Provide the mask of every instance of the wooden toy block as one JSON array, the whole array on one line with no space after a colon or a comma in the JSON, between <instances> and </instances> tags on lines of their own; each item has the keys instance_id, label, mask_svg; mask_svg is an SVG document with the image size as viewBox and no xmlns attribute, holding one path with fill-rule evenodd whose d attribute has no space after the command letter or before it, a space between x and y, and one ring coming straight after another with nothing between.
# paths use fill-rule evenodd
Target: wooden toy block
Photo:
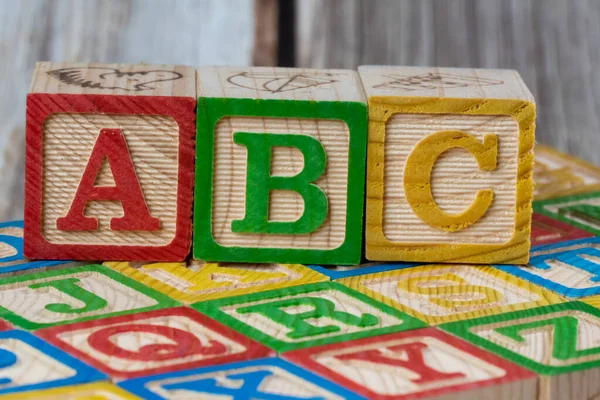
<instances>
[{"instance_id":1,"label":"wooden toy block","mask_svg":"<svg viewBox=\"0 0 600 400\"><path fill-rule=\"evenodd\" d=\"M590 164L585 161L559 151L550 147L539 144L535 146L535 156L534 179L535 183L534 196L535 200L541 200L570 195L596 191L600 191L600 167Z\"/></svg>"},{"instance_id":2,"label":"wooden toy block","mask_svg":"<svg viewBox=\"0 0 600 400\"><path fill-rule=\"evenodd\" d=\"M207 300L240 295L250 293L329 280L326 276L299 264L260 264L206 263L192 261L187 269L183 263L143 263L136 269L131 263L123 262L107 262L105 265L182 303L189 304Z\"/></svg>"},{"instance_id":3,"label":"wooden toy block","mask_svg":"<svg viewBox=\"0 0 600 400\"><path fill-rule=\"evenodd\" d=\"M510 263L525 264L528 258L531 211L535 106L533 98L516 71L440 68L364 66L358 69L368 98L369 112L366 200L366 256L368 260L471 263Z\"/></svg>"},{"instance_id":4,"label":"wooden toy block","mask_svg":"<svg viewBox=\"0 0 600 400\"><path fill-rule=\"evenodd\" d=\"M495 266L501 270L557 293L567 298L576 299L600 294L600 238L595 237L540 246L532 248L531 259L527 267L507 266Z\"/></svg>"},{"instance_id":5,"label":"wooden toy block","mask_svg":"<svg viewBox=\"0 0 600 400\"><path fill-rule=\"evenodd\" d=\"M490 315L516 310L526 309L565 301L562 298L535 285L489 266L457 265L426 265L400 270L377 273L341 279L337 281L376 300L432 325Z\"/></svg>"},{"instance_id":6,"label":"wooden toy block","mask_svg":"<svg viewBox=\"0 0 600 400\"><path fill-rule=\"evenodd\" d=\"M331 382L283 360L274 357L256 360L175 372L134 379L120 382L119 386L145 399L157 400L166 399L200 399L213 398L218 399L303 400L358 400L362 398Z\"/></svg>"},{"instance_id":7,"label":"wooden toy block","mask_svg":"<svg viewBox=\"0 0 600 400\"><path fill-rule=\"evenodd\" d=\"M471 399L518 400L537 400L537 380L534 374L525 369L434 328L420 329L287 352L282 355L285 359L322 376L368 399L376 400L429 399L460 400Z\"/></svg>"},{"instance_id":8,"label":"wooden toy block","mask_svg":"<svg viewBox=\"0 0 600 400\"><path fill-rule=\"evenodd\" d=\"M580 194L534 202L534 210L539 213L553 218L596 235L600 235L600 192L593 192L591 193Z\"/></svg>"},{"instance_id":9,"label":"wooden toy block","mask_svg":"<svg viewBox=\"0 0 600 400\"><path fill-rule=\"evenodd\" d=\"M36 335L115 379L124 379L203 366L215 365L264 357L272 355L272 351L243 335L233 331L189 308L178 307L72 324L48 328L36 331Z\"/></svg>"},{"instance_id":10,"label":"wooden toy block","mask_svg":"<svg viewBox=\"0 0 600 400\"><path fill-rule=\"evenodd\" d=\"M597 339L600 334L600 310L580 302L570 302L536 308L441 325L441 328L470 342L475 345L498 355L532 371L540 377L539 400L584 400L595 399L600 391L600 347Z\"/></svg>"},{"instance_id":11,"label":"wooden toy block","mask_svg":"<svg viewBox=\"0 0 600 400\"><path fill-rule=\"evenodd\" d=\"M46 389L61 386L105 380L106 376L78 360L27 332L16 330L0 332L0 395L11 394L27 391Z\"/></svg>"},{"instance_id":12,"label":"wooden toy block","mask_svg":"<svg viewBox=\"0 0 600 400\"><path fill-rule=\"evenodd\" d=\"M263 68L203 67L198 70L198 97L196 168L194 216L194 258L211 261L322 264L358 264L361 258L367 115L364 93L357 72L348 70L321 70L278 68Z\"/></svg>"},{"instance_id":13,"label":"wooden toy block","mask_svg":"<svg viewBox=\"0 0 600 400\"><path fill-rule=\"evenodd\" d=\"M352 266L344 266L340 265L332 266L308 265L306 266L328 277L332 280L336 280L349 277L373 273L408 268L418 264L400 263L384 263L374 262L372 263L368 263Z\"/></svg>"},{"instance_id":14,"label":"wooden toy block","mask_svg":"<svg viewBox=\"0 0 600 400\"><path fill-rule=\"evenodd\" d=\"M82 400L86 399L91 400L136 400L141 399L107 382L100 382L94 383L68 386L51 389L0 396L0 399L23 400L30 400L34 398L38 400Z\"/></svg>"},{"instance_id":15,"label":"wooden toy block","mask_svg":"<svg viewBox=\"0 0 600 400\"><path fill-rule=\"evenodd\" d=\"M37 63L27 100L26 163L25 182L25 256L33 259L143 260L178 261L186 258L190 250L196 95L194 69L184 66L105 64L59 64L44 62Z\"/></svg>"},{"instance_id":16,"label":"wooden toy block","mask_svg":"<svg viewBox=\"0 0 600 400\"><path fill-rule=\"evenodd\" d=\"M86 266L28 274L0 280L0 317L20 328L31 330L53 326L157 309L179 305L176 301L136 281L100 265L88 265Z\"/></svg>"},{"instance_id":17,"label":"wooden toy block","mask_svg":"<svg viewBox=\"0 0 600 400\"><path fill-rule=\"evenodd\" d=\"M592 234L580 229L544 215L534 212L532 216L531 237L531 242L532 246L557 243L567 241L594 236ZM534 209L536 209L536 202L534 202Z\"/></svg>"},{"instance_id":18,"label":"wooden toy block","mask_svg":"<svg viewBox=\"0 0 600 400\"><path fill-rule=\"evenodd\" d=\"M422 327L424 324L416 319L335 282L316 283L208 301L194 304L193 308L279 352L370 336Z\"/></svg>"}]
</instances>

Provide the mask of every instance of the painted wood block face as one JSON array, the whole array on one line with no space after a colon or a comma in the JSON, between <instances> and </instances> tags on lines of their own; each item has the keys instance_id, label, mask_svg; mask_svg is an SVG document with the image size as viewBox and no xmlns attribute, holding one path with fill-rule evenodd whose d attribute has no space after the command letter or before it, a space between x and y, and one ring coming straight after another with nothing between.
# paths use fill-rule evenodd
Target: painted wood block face
<instances>
[{"instance_id":1,"label":"painted wood block face","mask_svg":"<svg viewBox=\"0 0 600 400\"><path fill-rule=\"evenodd\" d=\"M594 236L590 233L536 212L534 212L532 217L531 238L531 244L534 246L557 243ZM534 209L537 209L535 201L534 203Z\"/></svg>"},{"instance_id":2,"label":"painted wood block face","mask_svg":"<svg viewBox=\"0 0 600 400\"><path fill-rule=\"evenodd\" d=\"M409 67L387 67L363 66L358 69L368 97L369 111L369 131L367 163L366 256L369 260L472 263L526 263L528 258L531 211L535 105L531 94L516 71Z\"/></svg>"},{"instance_id":3,"label":"painted wood block face","mask_svg":"<svg viewBox=\"0 0 600 400\"><path fill-rule=\"evenodd\" d=\"M136 400L140 398L133 395L109 383L103 382L94 383L61 387L52 389L0 396L0 399L23 400L29 400L34 397L37 400L81 400L85 399L94 400Z\"/></svg>"},{"instance_id":4,"label":"painted wood block face","mask_svg":"<svg viewBox=\"0 0 600 400\"><path fill-rule=\"evenodd\" d=\"M107 64L57 64L45 62L37 64L27 101L25 228L24 254L29 258L104 260L154 260L177 261L187 258L191 242L191 220L194 150L193 144L195 112L195 72L193 68L180 66Z\"/></svg>"},{"instance_id":5,"label":"painted wood block face","mask_svg":"<svg viewBox=\"0 0 600 400\"><path fill-rule=\"evenodd\" d=\"M190 398L217 399L312 400L356 400L360 397L326 380L283 360L275 358L266 358L258 360L189 370L134 379L121 382L119 386L145 399L153 400Z\"/></svg>"},{"instance_id":6,"label":"painted wood block face","mask_svg":"<svg viewBox=\"0 0 600 400\"><path fill-rule=\"evenodd\" d=\"M261 68L203 67L198 70L197 148L194 217L194 259L239 262L307 263L326 264L357 264L361 256L367 113L363 90L357 72L346 70L319 70L276 68Z\"/></svg>"},{"instance_id":7,"label":"painted wood block face","mask_svg":"<svg viewBox=\"0 0 600 400\"><path fill-rule=\"evenodd\" d=\"M365 275L342 279L337 281L376 300L393 307L425 322L429 325L435 325L447 322L467 319L562 302L560 297L548 291L489 266L457 265L428 265L401 270Z\"/></svg>"},{"instance_id":8,"label":"painted wood block face","mask_svg":"<svg viewBox=\"0 0 600 400\"><path fill-rule=\"evenodd\" d=\"M27 332L16 330L0 332L0 395L55 387L104 380L106 376L69 355Z\"/></svg>"},{"instance_id":9,"label":"painted wood block face","mask_svg":"<svg viewBox=\"0 0 600 400\"><path fill-rule=\"evenodd\" d=\"M575 299L600 294L600 238L594 237L531 248L531 259L527 267L507 266L495 266L499 269L557 293L565 297Z\"/></svg>"},{"instance_id":10,"label":"painted wood block face","mask_svg":"<svg viewBox=\"0 0 600 400\"><path fill-rule=\"evenodd\" d=\"M588 232L594 235L600 235L600 192L587 193L538 201L534 202L534 210L539 213L553 218Z\"/></svg>"},{"instance_id":11,"label":"painted wood block face","mask_svg":"<svg viewBox=\"0 0 600 400\"><path fill-rule=\"evenodd\" d=\"M539 144L535 146L535 157L534 178L535 184L534 196L535 200L541 200L596 191L600 191L600 168L585 161L559 151L550 147Z\"/></svg>"},{"instance_id":12,"label":"painted wood block face","mask_svg":"<svg viewBox=\"0 0 600 400\"><path fill-rule=\"evenodd\" d=\"M36 331L37 335L81 360L116 379L124 379L203 366L215 365L269 356L273 353L267 348L240 334L219 324L189 308L178 307L159 310L54 327Z\"/></svg>"},{"instance_id":13,"label":"painted wood block face","mask_svg":"<svg viewBox=\"0 0 600 400\"><path fill-rule=\"evenodd\" d=\"M560 304L513 312L442 325L441 328L474 344L526 368L540 375L539 399L549 400L570 399L576 400L596 398L600 390L600 349L597 338L600 334L600 310L580 302L570 302Z\"/></svg>"},{"instance_id":14,"label":"painted wood block face","mask_svg":"<svg viewBox=\"0 0 600 400\"><path fill-rule=\"evenodd\" d=\"M327 276L332 280L336 280L349 277L374 273L408 268L417 265L413 263L380 263L374 262L352 266L344 266L340 265L332 266L307 265L307 267Z\"/></svg>"},{"instance_id":15,"label":"painted wood block face","mask_svg":"<svg viewBox=\"0 0 600 400\"><path fill-rule=\"evenodd\" d=\"M412 317L337 283L331 282L316 283L193 304L194 308L220 322L250 337L279 352L323 344L343 341L397 331L407 330L422 327L423 323Z\"/></svg>"},{"instance_id":16,"label":"painted wood block face","mask_svg":"<svg viewBox=\"0 0 600 400\"><path fill-rule=\"evenodd\" d=\"M162 308L180 305L170 298L116 272L100 265L88 265L69 269L22 275L2 280L0 284L0 317L5 319L17 327L31 330L58 325Z\"/></svg>"},{"instance_id":17,"label":"painted wood block face","mask_svg":"<svg viewBox=\"0 0 600 400\"><path fill-rule=\"evenodd\" d=\"M537 400L537 380L534 374L499 357L434 328L420 329L299 350L284 353L283 357L369 399L442 399L447 400L478 399L513 400L523 399Z\"/></svg>"},{"instance_id":18,"label":"painted wood block face","mask_svg":"<svg viewBox=\"0 0 600 400\"><path fill-rule=\"evenodd\" d=\"M300 264L263 264L207 263L192 261L187 269L183 263L148 263L142 264L136 269L132 263L122 262L107 262L105 265L176 300L187 304L214 299L234 296L273 289L323 281L328 281L327 277Z\"/></svg>"}]
</instances>

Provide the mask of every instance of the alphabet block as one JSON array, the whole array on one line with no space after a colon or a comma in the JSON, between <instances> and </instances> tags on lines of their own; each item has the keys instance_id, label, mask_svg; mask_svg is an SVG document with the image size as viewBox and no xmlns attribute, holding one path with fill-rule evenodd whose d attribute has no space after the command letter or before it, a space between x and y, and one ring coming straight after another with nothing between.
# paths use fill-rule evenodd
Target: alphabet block
<instances>
[{"instance_id":1,"label":"alphabet block","mask_svg":"<svg viewBox=\"0 0 600 400\"><path fill-rule=\"evenodd\" d=\"M570 299L577 299L600 294L600 238L595 237L540 246L532 248L531 259L527 267L507 266L509 265L495 266L499 269L552 291Z\"/></svg>"},{"instance_id":2,"label":"alphabet block","mask_svg":"<svg viewBox=\"0 0 600 400\"><path fill-rule=\"evenodd\" d=\"M189 308L178 307L59 326L39 330L35 333L50 343L116 379L124 379L197 367L221 364L269 356L273 352L241 334L235 332Z\"/></svg>"},{"instance_id":3,"label":"alphabet block","mask_svg":"<svg viewBox=\"0 0 600 400\"><path fill-rule=\"evenodd\" d=\"M600 347L597 339L600 334L600 311L589 305L579 302L569 302L548 306L490 316L441 325L440 328L462 338L479 347L489 351L530 370L540 376L539 399L550 400L586 400L596 398L600 390Z\"/></svg>"},{"instance_id":4,"label":"alphabet block","mask_svg":"<svg viewBox=\"0 0 600 400\"><path fill-rule=\"evenodd\" d=\"M591 233L597 236L600 235L600 192L586 193L544 200L534 202L534 210L539 213L553 218L575 227Z\"/></svg>"},{"instance_id":5,"label":"alphabet block","mask_svg":"<svg viewBox=\"0 0 600 400\"><path fill-rule=\"evenodd\" d=\"M327 277L300 264L248 264L206 263L192 261L191 266L187 269L183 263L146 263L136 268L131 263L123 262L107 262L105 265L180 302L187 304L214 299L245 294L315 282L328 281Z\"/></svg>"},{"instance_id":6,"label":"alphabet block","mask_svg":"<svg viewBox=\"0 0 600 400\"><path fill-rule=\"evenodd\" d=\"M557 220L536 212L534 212L532 217L531 236L531 242L532 246L557 243L567 241L593 236L592 234ZM536 202L533 203L534 210L538 210L541 208L536 207Z\"/></svg>"},{"instance_id":7,"label":"alphabet block","mask_svg":"<svg viewBox=\"0 0 600 400\"><path fill-rule=\"evenodd\" d=\"M535 157L534 178L535 184L534 196L535 200L542 200L570 195L586 193L596 191L600 191L600 167L590 164L583 160L561 152L547 146L537 144L535 147Z\"/></svg>"},{"instance_id":8,"label":"alphabet block","mask_svg":"<svg viewBox=\"0 0 600 400\"><path fill-rule=\"evenodd\" d=\"M429 399L460 400L467 399L521 400L537 400L537 380L534 374L514 364L434 328L420 329L287 352L282 355L287 360L316 373L368 399L376 400Z\"/></svg>"},{"instance_id":9,"label":"alphabet block","mask_svg":"<svg viewBox=\"0 0 600 400\"><path fill-rule=\"evenodd\" d=\"M8 321L17 327L29 330L126 314L180 305L170 298L118 273L100 265L88 265L86 266L28 274L0 280L0 317Z\"/></svg>"},{"instance_id":10,"label":"alphabet block","mask_svg":"<svg viewBox=\"0 0 600 400\"><path fill-rule=\"evenodd\" d=\"M416 319L335 282L322 282L197 303L192 307L231 328L247 335L261 343L279 352L370 336L374 336L390 332L407 330L421 327L425 325Z\"/></svg>"},{"instance_id":11,"label":"alphabet block","mask_svg":"<svg viewBox=\"0 0 600 400\"><path fill-rule=\"evenodd\" d=\"M0 399L23 400L30 400L34 398L37 400L56 400L60 399L67 400L90 399L97 400L138 400L139 398L109 383L103 382L95 383L68 386L51 389L16 394L12 394L5 396L0 396Z\"/></svg>"},{"instance_id":12,"label":"alphabet block","mask_svg":"<svg viewBox=\"0 0 600 400\"><path fill-rule=\"evenodd\" d=\"M45 62L37 64L27 101L25 204L25 256L33 259L143 260L178 261L187 258L191 242L191 218L194 151L193 145L195 112L195 70L181 66L105 64L57 64Z\"/></svg>"},{"instance_id":13,"label":"alphabet block","mask_svg":"<svg viewBox=\"0 0 600 400\"><path fill-rule=\"evenodd\" d=\"M508 263L525 264L528 258L531 211L535 106L533 98L516 71L438 68L362 66L358 69L368 97L369 111L369 128L367 174L366 235L366 256L368 260L471 263Z\"/></svg>"},{"instance_id":14,"label":"alphabet block","mask_svg":"<svg viewBox=\"0 0 600 400\"><path fill-rule=\"evenodd\" d=\"M358 264L361 258L363 197L367 118L364 93L356 72L347 70L309 70L305 69L204 67L198 70L198 96L196 173L194 215L194 258L213 261L245 262L340 264Z\"/></svg>"},{"instance_id":15,"label":"alphabet block","mask_svg":"<svg viewBox=\"0 0 600 400\"><path fill-rule=\"evenodd\" d=\"M57 387L61 386L105 380L106 376L78 360L27 332L16 330L0 332L0 395ZM28 398L39 398L32 396Z\"/></svg>"},{"instance_id":16,"label":"alphabet block","mask_svg":"<svg viewBox=\"0 0 600 400\"><path fill-rule=\"evenodd\" d=\"M266 358L256 360L175 372L134 379L120 382L119 386L142 398L151 400L193 398L203 399L208 398L283 400L305 400L332 399L360 400L360 397L330 382L281 359L275 358Z\"/></svg>"},{"instance_id":17,"label":"alphabet block","mask_svg":"<svg viewBox=\"0 0 600 400\"><path fill-rule=\"evenodd\" d=\"M307 265L307 267L327 276L332 280L336 280L344 278L380 272L389 271L407 268L414 266L418 264L400 263L379 263L375 262L373 263L369 263L352 266L344 266L340 265L334 266Z\"/></svg>"},{"instance_id":18,"label":"alphabet block","mask_svg":"<svg viewBox=\"0 0 600 400\"><path fill-rule=\"evenodd\" d=\"M530 283L488 266L458 265L428 265L399 270L358 276L337 281L372 298L432 325L511 311L536 307L564 301L561 297Z\"/></svg>"}]
</instances>

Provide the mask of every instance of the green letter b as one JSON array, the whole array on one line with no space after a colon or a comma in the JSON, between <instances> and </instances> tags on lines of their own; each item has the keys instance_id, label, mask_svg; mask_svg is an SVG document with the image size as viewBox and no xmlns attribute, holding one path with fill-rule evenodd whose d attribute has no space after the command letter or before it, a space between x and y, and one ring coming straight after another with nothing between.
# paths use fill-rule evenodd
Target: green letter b
<instances>
[{"instance_id":1,"label":"green letter b","mask_svg":"<svg viewBox=\"0 0 600 400\"><path fill-rule=\"evenodd\" d=\"M326 153L321 143L316 139L310 136L298 134L279 134L235 132L233 136L234 143L245 146L247 150L247 166L245 215L243 219L232 221L231 230L236 233L293 234L306 234L315 231L325 220L328 210L328 204L326 195L319 187L313 184L325 171L326 163ZM271 190L282 190L293 191L299 194L304 202L304 209L302 215L295 221L284 222L274 221L269 221L269 195ZM293 147L299 150L303 156L304 164L303 170L293 176L271 176L272 147Z\"/></svg>"}]
</instances>

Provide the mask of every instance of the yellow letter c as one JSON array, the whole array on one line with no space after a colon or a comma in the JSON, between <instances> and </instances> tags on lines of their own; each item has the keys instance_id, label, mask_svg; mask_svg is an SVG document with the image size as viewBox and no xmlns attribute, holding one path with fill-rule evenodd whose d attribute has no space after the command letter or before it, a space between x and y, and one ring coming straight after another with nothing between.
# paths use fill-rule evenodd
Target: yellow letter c
<instances>
[{"instance_id":1,"label":"yellow letter c","mask_svg":"<svg viewBox=\"0 0 600 400\"><path fill-rule=\"evenodd\" d=\"M448 214L441 210L434 200L431 190L431 174L435 163L442 153L453 148L463 148L472 154L476 160L481 170L490 171L497 168L498 142L497 135L491 134L484 135L483 144L473 136L462 131L451 130L447 131L441 131L428 136L422 140L414 147L407 160L404 173L404 186L405 196L413 212L426 223L430 226L450 232L462 230L479 220L486 212L493 200L493 191L489 189L478 191L473 202L464 212L454 215Z\"/></svg>"}]
</instances>

